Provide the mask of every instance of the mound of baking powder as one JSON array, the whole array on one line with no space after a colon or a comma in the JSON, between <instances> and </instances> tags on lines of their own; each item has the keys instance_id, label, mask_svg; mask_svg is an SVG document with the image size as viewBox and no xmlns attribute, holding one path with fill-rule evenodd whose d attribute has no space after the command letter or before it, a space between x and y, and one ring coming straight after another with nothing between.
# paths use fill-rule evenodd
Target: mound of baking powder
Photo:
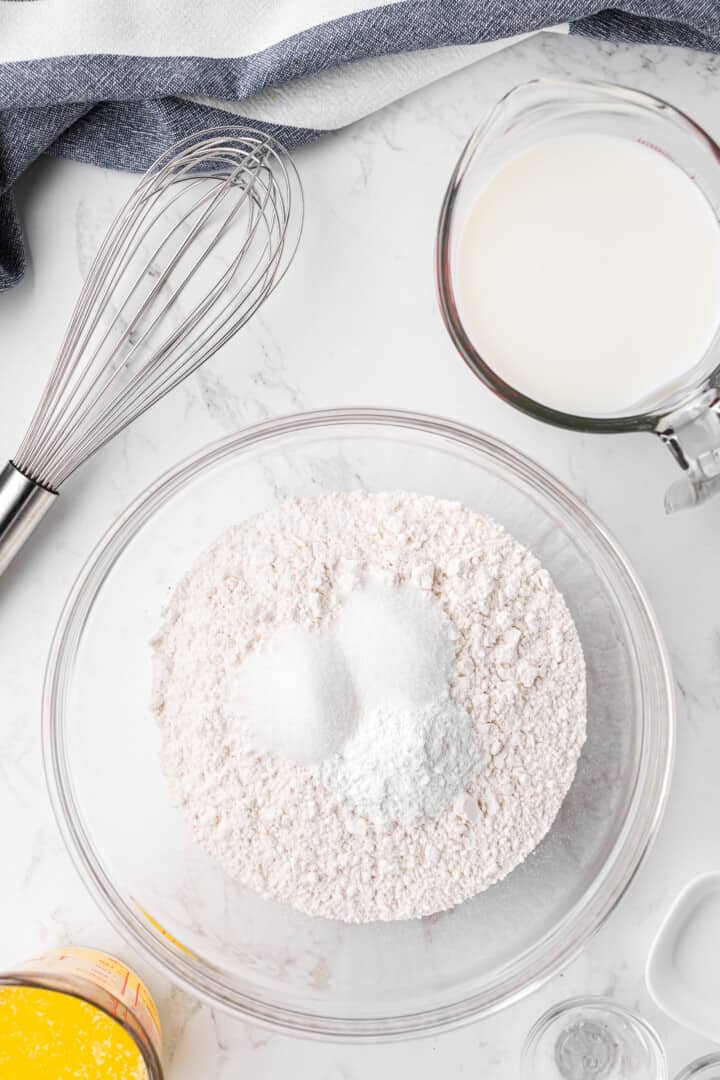
<instances>
[{"instance_id":1,"label":"mound of baking powder","mask_svg":"<svg viewBox=\"0 0 720 1080\"><path fill-rule=\"evenodd\" d=\"M161 729L163 765L174 796L203 848L230 874L263 895L283 900L308 913L356 922L424 916L453 906L504 877L534 849L550 827L572 781L585 735L585 677L581 647L567 606L536 558L495 523L456 504L414 494L351 492L287 501L223 534L176 588L154 643L156 682L154 710Z\"/></svg>"},{"instance_id":2,"label":"mound of baking powder","mask_svg":"<svg viewBox=\"0 0 720 1080\"><path fill-rule=\"evenodd\" d=\"M451 626L431 592L404 585L388 585L371 578L348 594L337 618L327 628L314 632L298 628L278 631L265 646L253 652L240 667L231 706L254 739L258 750L267 750L282 758L317 766L314 773L335 798L384 827L437 815L457 797L488 755L470 714L450 697L454 652Z\"/></svg>"}]
</instances>

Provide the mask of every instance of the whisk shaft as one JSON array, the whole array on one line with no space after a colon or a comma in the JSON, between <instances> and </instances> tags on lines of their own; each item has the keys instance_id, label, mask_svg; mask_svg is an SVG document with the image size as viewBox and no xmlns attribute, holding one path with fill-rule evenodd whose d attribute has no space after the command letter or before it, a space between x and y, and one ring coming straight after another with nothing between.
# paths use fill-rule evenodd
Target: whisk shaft
<instances>
[{"instance_id":1,"label":"whisk shaft","mask_svg":"<svg viewBox=\"0 0 720 1080\"><path fill-rule=\"evenodd\" d=\"M0 574L4 571L55 500L57 494L36 483L17 469L11 461L0 472Z\"/></svg>"}]
</instances>

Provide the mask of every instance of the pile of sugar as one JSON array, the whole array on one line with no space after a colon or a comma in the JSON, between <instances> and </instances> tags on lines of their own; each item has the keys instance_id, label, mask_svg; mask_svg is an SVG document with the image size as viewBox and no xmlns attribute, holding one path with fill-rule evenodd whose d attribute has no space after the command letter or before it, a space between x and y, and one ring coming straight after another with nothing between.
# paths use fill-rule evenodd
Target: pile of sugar
<instances>
[{"instance_id":1,"label":"pile of sugar","mask_svg":"<svg viewBox=\"0 0 720 1080\"><path fill-rule=\"evenodd\" d=\"M203 848L230 874L263 895L287 902L308 913L354 922L419 917L452 907L503 878L533 850L549 829L572 782L585 734L585 682L582 652L572 619L562 597L536 558L495 523L455 503L400 492L373 494L357 491L286 501L224 533L198 560L174 592L154 643L156 678L154 711L161 729L163 766L174 796ZM452 803L433 815L388 824L354 808L323 781L321 764L292 760L259 747L255 731L237 720L237 672L281 634L303 629L318 637L340 619L343 609L371 578L392 589L420 589L440 608L452 646L449 698L469 719L478 744L477 767ZM432 705L421 724L428 735L433 728ZM360 758L373 752L370 738L357 748ZM353 741L340 729L335 748ZM324 749L332 756L334 735Z\"/></svg>"},{"instance_id":2,"label":"pile of sugar","mask_svg":"<svg viewBox=\"0 0 720 1080\"><path fill-rule=\"evenodd\" d=\"M358 706L357 695L344 654L331 629L308 633L304 628L280 629L263 648L251 653L241 668L231 694L229 709L244 722L259 748L308 766L313 765L340 750L355 728Z\"/></svg>"},{"instance_id":3,"label":"pile of sugar","mask_svg":"<svg viewBox=\"0 0 720 1080\"><path fill-rule=\"evenodd\" d=\"M233 706L253 734L258 748L311 767L322 784L354 810L387 827L419 817L433 817L450 805L487 757L470 714L451 699L449 690L454 653L450 625L432 594L407 585L388 585L371 578L349 594L336 619L327 628L313 632L298 628L281 630L240 667Z\"/></svg>"}]
</instances>

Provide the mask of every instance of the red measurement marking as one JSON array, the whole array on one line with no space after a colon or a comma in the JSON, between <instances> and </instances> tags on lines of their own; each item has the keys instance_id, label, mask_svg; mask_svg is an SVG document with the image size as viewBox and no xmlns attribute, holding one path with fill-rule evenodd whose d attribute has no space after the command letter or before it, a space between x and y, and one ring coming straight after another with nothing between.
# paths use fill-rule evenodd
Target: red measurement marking
<instances>
[{"instance_id":1,"label":"red measurement marking","mask_svg":"<svg viewBox=\"0 0 720 1080\"><path fill-rule=\"evenodd\" d=\"M140 983L139 980L136 989L134 1001L134 1007L137 1007L139 998L140 988Z\"/></svg>"},{"instance_id":2,"label":"red measurement marking","mask_svg":"<svg viewBox=\"0 0 720 1080\"><path fill-rule=\"evenodd\" d=\"M641 144L653 150L674 163L675 163L674 159L671 154L667 152L664 148L649 140L641 137L638 137L636 141Z\"/></svg>"},{"instance_id":3,"label":"red measurement marking","mask_svg":"<svg viewBox=\"0 0 720 1080\"><path fill-rule=\"evenodd\" d=\"M649 148L663 156L674 164L678 164L677 163L671 154L658 145L642 137L637 137L635 141ZM692 182L696 182L696 175L694 174L686 174Z\"/></svg>"},{"instance_id":4,"label":"red measurement marking","mask_svg":"<svg viewBox=\"0 0 720 1080\"><path fill-rule=\"evenodd\" d=\"M124 995L126 990L129 978L129 971L126 971L126 973L125 977L121 991L121 996Z\"/></svg>"}]
</instances>

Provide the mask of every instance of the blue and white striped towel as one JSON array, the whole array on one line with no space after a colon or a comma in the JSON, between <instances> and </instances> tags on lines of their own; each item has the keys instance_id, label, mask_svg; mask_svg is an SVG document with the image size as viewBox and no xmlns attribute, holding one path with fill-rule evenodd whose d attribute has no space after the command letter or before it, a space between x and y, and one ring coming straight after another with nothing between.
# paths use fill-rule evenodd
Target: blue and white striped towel
<instances>
[{"instance_id":1,"label":"blue and white striped towel","mask_svg":"<svg viewBox=\"0 0 720 1080\"><path fill-rule=\"evenodd\" d=\"M397 0L372 7L355 0L63 0L0 0L0 289L14 285L23 275L25 256L11 188L17 178L43 152L106 166L142 170L172 142L199 128L227 122L229 112L270 130L290 147L348 123L413 90L478 59L530 32L569 25L570 31L625 41L651 41L720 51L720 4L715 0L616 0L618 6L605 12L603 0Z\"/></svg>"}]
</instances>

